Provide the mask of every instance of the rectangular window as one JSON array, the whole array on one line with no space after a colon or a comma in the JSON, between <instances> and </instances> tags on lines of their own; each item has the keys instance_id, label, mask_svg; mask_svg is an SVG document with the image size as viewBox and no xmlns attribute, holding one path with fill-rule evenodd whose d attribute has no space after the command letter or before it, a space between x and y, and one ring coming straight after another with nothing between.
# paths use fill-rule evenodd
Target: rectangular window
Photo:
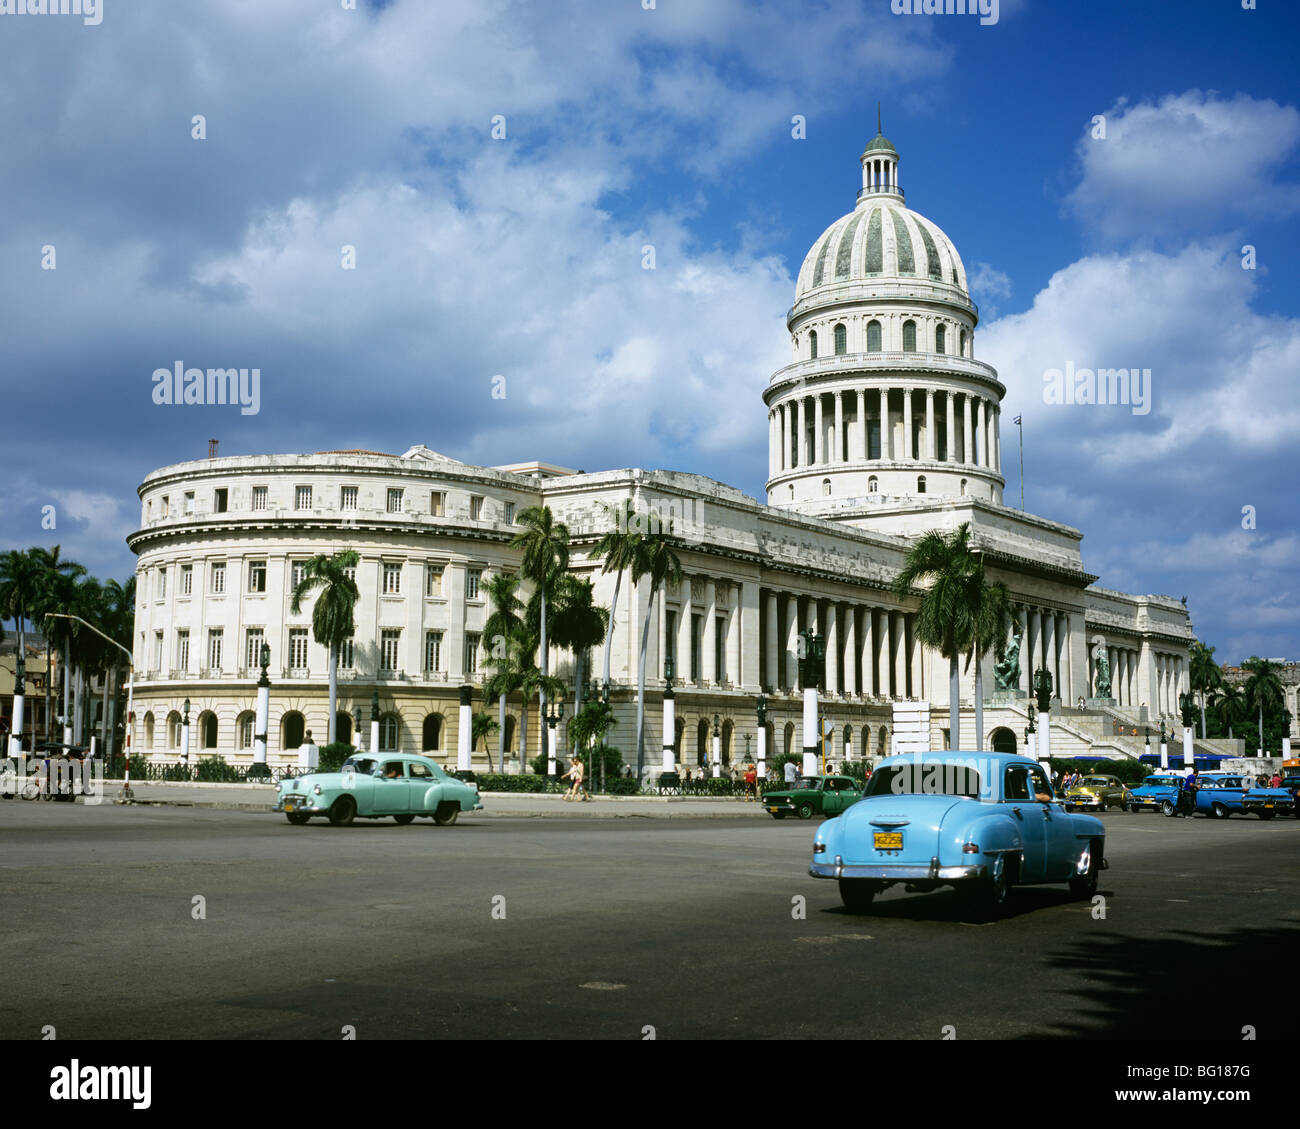
<instances>
[{"instance_id":1,"label":"rectangular window","mask_svg":"<svg viewBox=\"0 0 1300 1129\"><path fill-rule=\"evenodd\" d=\"M466 581L466 599L478 599L483 569L468 569Z\"/></svg>"},{"instance_id":2,"label":"rectangular window","mask_svg":"<svg viewBox=\"0 0 1300 1129\"><path fill-rule=\"evenodd\" d=\"M358 502L358 487L354 486L343 486L341 489L340 500L340 509L346 511L356 511Z\"/></svg>"},{"instance_id":3,"label":"rectangular window","mask_svg":"<svg viewBox=\"0 0 1300 1129\"><path fill-rule=\"evenodd\" d=\"M484 499L480 496L471 496L470 501L470 520L480 520L481 518L483 503Z\"/></svg>"},{"instance_id":4,"label":"rectangular window","mask_svg":"<svg viewBox=\"0 0 1300 1129\"><path fill-rule=\"evenodd\" d=\"M240 721L239 734L240 748L245 750L253 747L254 741L254 723L255 719L253 715L246 715Z\"/></svg>"},{"instance_id":5,"label":"rectangular window","mask_svg":"<svg viewBox=\"0 0 1300 1129\"><path fill-rule=\"evenodd\" d=\"M228 488L218 488L214 490L214 496L213 513L223 513L228 511Z\"/></svg>"},{"instance_id":6,"label":"rectangular window","mask_svg":"<svg viewBox=\"0 0 1300 1129\"><path fill-rule=\"evenodd\" d=\"M168 571L166 567L158 569L158 587L157 598L161 600L165 599L167 594L167 579Z\"/></svg>"},{"instance_id":7,"label":"rectangular window","mask_svg":"<svg viewBox=\"0 0 1300 1129\"><path fill-rule=\"evenodd\" d=\"M383 566L383 582L382 591L384 595L396 595L400 593L402 565L386 563Z\"/></svg>"},{"instance_id":8,"label":"rectangular window","mask_svg":"<svg viewBox=\"0 0 1300 1129\"><path fill-rule=\"evenodd\" d=\"M211 590L213 594L225 594L225 584L226 566L225 562L213 562L211 577L212 581Z\"/></svg>"},{"instance_id":9,"label":"rectangular window","mask_svg":"<svg viewBox=\"0 0 1300 1129\"><path fill-rule=\"evenodd\" d=\"M189 646L190 634L188 629L178 630L177 636L176 657L176 669L182 673L188 670L189 662Z\"/></svg>"},{"instance_id":10,"label":"rectangular window","mask_svg":"<svg viewBox=\"0 0 1300 1129\"><path fill-rule=\"evenodd\" d=\"M443 565L428 564L426 568L426 598L441 597L443 588Z\"/></svg>"},{"instance_id":11,"label":"rectangular window","mask_svg":"<svg viewBox=\"0 0 1300 1129\"><path fill-rule=\"evenodd\" d=\"M387 491L387 512L392 513L399 513L403 512L403 490L399 488L389 488Z\"/></svg>"},{"instance_id":12,"label":"rectangular window","mask_svg":"<svg viewBox=\"0 0 1300 1129\"><path fill-rule=\"evenodd\" d=\"M312 487L309 485L298 485L295 489L295 510L302 511L310 510L312 506Z\"/></svg>"},{"instance_id":13,"label":"rectangular window","mask_svg":"<svg viewBox=\"0 0 1300 1129\"><path fill-rule=\"evenodd\" d=\"M212 671L220 671L222 666L223 628L210 628L208 636L208 669Z\"/></svg>"},{"instance_id":14,"label":"rectangular window","mask_svg":"<svg viewBox=\"0 0 1300 1129\"><path fill-rule=\"evenodd\" d=\"M263 627L246 629L245 668L250 671L261 668L261 650L265 639Z\"/></svg>"},{"instance_id":15,"label":"rectangular window","mask_svg":"<svg viewBox=\"0 0 1300 1129\"><path fill-rule=\"evenodd\" d=\"M291 564L291 592L297 589L298 585L303 581L305 573L305 562L301 561L293 561Z\"/></svg>"},{"instance_id":16,"label":"rectangular window","mask_svg":"<svg viewBox=\"0 0 1300 1129\"><path fill-rule=\"evenodd\" d=\"M504 520L506 524L514 524L516 505L514 502L506 502L504 508Z\"/></svg>"},{"instance_id":17,"label":"rectangular window","mask_svg":"<svg viewBox=\"0 0 1300 1129\"><path fill-rule=\"evenodd\" d=\"M267 562L263 560L256 560L249 563L248 589L249 593L265 593L267 581Z\"/></svg>"},{"instance_id":18,"label":"rectangular window","mask_svg":"<svg viewBox=\"0 0 1300 1129\"><path fill-rule=\"evenodd\" d=\"M184 493L184 513L191 516L195 511L195 493L192 491Z\"/></svg>"},{"instance_id":19,"label":"rectangular window","mask_svg":"<svg viewBox=\"0 0 1300 1129\"><path fill-rule=\"evenodd\" d=\"M252 510L257 511L265 511L267 508L268 487L264 486L254 486L252 490Z\"/></svg>"},{"instance_id":20,"label":"rectangular window","mask_svg":"<svg viewBox=\"0 0 1300 1129\"><path fill-rule=\"evenodd\" d=\"M192 578L193 570L191 565L186 564L181 566L180 571L180 596L190 596L192 593Z\"/></svg>"},{"instance_id":21,"label":"rectangular window","mask_svg":"<svg viewBox=\"0 0 1300 1129\"><path fill-rule=\"evenodd\" d=\"M162 496L160 500L160 517L165 518L171 516L169 500L169 496Z\"/></svg>"},{"instance_id":22,"label":"rectangular window","mask_svg":"<svg viewBox=\"0 0 1300 1129\"><path fill-rule=\"evenodd\" d=\"M445 494L442 492L435 491L431 493L430 516L440 517L444 515Z\"/></svg>"},{"instance_id":23,"label":"rectangular window","mask_svg":"<svg viewBox=\"0 0 1300 1129\"><path fill-rule=\"evenodd\" d=\"M481 635L474 633L467 633L465 637L464 650L464 668L467 674L473 674L478 672L478 652Z\"/></svg>"},{"instance_id":24,"label":"rectangular window","mask_svg":"<svg viewBox=\"0 0 1300 1129\"><path fill-rule=\"evenodd\" d=\"M400 639L400 629L393 630L382 630L381 635L381 671L390 673L398 671Z\"/></svg>"},{"instance_id":25,"label":"rectangular window","mask_svg":"<svg viewBox=\"0 0 1300 1129\"><path fill-rule=\"evenodd\" d=\"M425 672L435 672L441 670L441 649L443 637L443 631L426 631L425 659L424 666Z\"/></svg>"},{"instance_id":26,"label":"rectangular window","mask_svg":"<svg viewBox=\"0 0 1300 1129\"><path fill-rule=\"evenodd\" d=\"M306 669L308 665L308 631L304 628L290 629L289 636L290 668L296 670Z\"/></svg>"},{"instance_id":27,"label":"rectangular window","mask_svg":"<svg viewBox=\"0 0 1300 1129\"><path fill-rule=\"evenodd\" d=\"M162 631L156 631L154 641L154 659L152 669L156 671L161 671L162 667L163 644L164 634Z\"/></svg>"},{"instance_id":28,"label":"rectangular window","mask_svg":"<svg viewBox=\"0 0 1300 1129\"><path fill-rule=\"evenodd\" d=\"M354 638L350 636L342 642L339 654L339 663L340 669L349 670L353 670L355 665L354 656Z\"/></svg>"}]
</instances>

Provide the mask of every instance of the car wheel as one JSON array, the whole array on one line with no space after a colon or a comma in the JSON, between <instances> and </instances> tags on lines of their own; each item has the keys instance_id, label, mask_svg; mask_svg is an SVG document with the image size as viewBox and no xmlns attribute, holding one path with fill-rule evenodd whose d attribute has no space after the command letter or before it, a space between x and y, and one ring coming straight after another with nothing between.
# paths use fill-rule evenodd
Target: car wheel
<instances>
[{"instance_id":1,"label":"car wheel","mask_svg":"<svg viewBox=\"0 0 1300 1129\"><path fill-rule=\"evenodd\" d=\"M1178 813L1175 805L1172 801L1166 800L1161 802L1160 809L1163 815L1167 817L1174 817Z\"/></svg>"},{"instance_id":2,"label":"car wheel","mask_svg":"<svg viewBox=\"0 0 1300 1129\"><path fill-rule=\"evenodd\" d=\"M356 815L356 805L351 796L343 796L335 801L330 810L329 817L331 825L338 827L351 825Z\"/></svg>"},{"instance_id":3,"label":"car wheel","mask_svg":"<svg viewBox=\"0 0 1300 1129\"><path fill-rule=\"evenodd\" d=\"M838 882L840 895L846 909L852 913L866 913L870 911L874 897L879 890L876 883L868 879L839 878Z\"/></svg>"},{"instance_id":4,"label":"car wheel","mask_svg":"<svg viewBox=\"0 0 1300 1129\"><path fill-rule=\"evenodd\" d=\"M414 814L408 814L396 815L394 817L396 823L400 825L406 825L412 823L415 817Z\"/></svg>"},{"instance_id":5,"label":"car wheel","mask_svg":"<svg viewBox=\"0 0 1300 1129\"><path fill-rule=\"evenodd\" d=\"M813 811L811 804L806 801L798 806L798 815L800 819L805 820L811 818Z\"/></svg>"},{"instance_id":6,"label":"car wheel","mask_svg":"<svg viewBox=\"0 0 1300 1129\"><path fill-rule=\"evenodd\" d=\"M963 918L974 922L981 923L993 921L1004 911L1009 898L1010 884L1004 856L998 856L994 864L993 873L985 878L968 880L959 887Z\"/></svg>"},{"instance_id":7,"label":"car wheel","mask_svg":"<svg viewBox=\"0 0 1300 1129\"><path fill-rule=\"evenodd\" d=\"M1268 811L1260 810L1258 814L1261 820L1269 820L1273 818L1276 813L1273 811Z\"/></svg>"},{"instance_id":8,"label":"car wheel","mask_svg":"<svg viewBox=\"0 0 1300 1129\"><path fill-rule=\"evenodd\" d=\"M770 813L773 815L773 818L779 820L784 819L787 813L782 811Z\"/></svg>"},{"instance_id":9,"label":"car wheel","mask_svg":"<svg viewBox=\"0 0 1300 1129\"><path fill-rule=\"evenodd\" d=\"M302 812L286 812L286 817L289 823L297 826L301 826L307 824L310 817L308 813Z\"/></svg>"},{"instance_id":10,"label":"car wheel","mask_svg":"<svg viewBox=\"0 0 1300 1129\"><path fill-rule=\"evenodd\" d=\"M1219 819L1228 819L1231 813L1222 803L1214 803L1212 806L1212 813L1214 818Z\"/></svg>"},{"instance_id":11,"label":"car wheel","mask_svg":"<svg viewBox=\"0 0 1300 1129\"><path fill-rule=\"evenodd\" d=\"M435 813L433 818L438 825L447 826L455 824L458 818L460 811L458 807L449 805L440 805L439 810Z\"/></svg>"},{"instance_id":12,"label":"car wheel","mask_svg":"<svg viewBox=\"0 0 1300 1129\"><path fill-rule=\"evenodd\" d=\"M1101 855L1103 847L1101 843L1094 841L1090 843L1088 872L1083 876L1069 879L1069 888L1071 893L1078 897L1091 897L1096 891L1099 880Z\"/></svg>"}]
</instances>

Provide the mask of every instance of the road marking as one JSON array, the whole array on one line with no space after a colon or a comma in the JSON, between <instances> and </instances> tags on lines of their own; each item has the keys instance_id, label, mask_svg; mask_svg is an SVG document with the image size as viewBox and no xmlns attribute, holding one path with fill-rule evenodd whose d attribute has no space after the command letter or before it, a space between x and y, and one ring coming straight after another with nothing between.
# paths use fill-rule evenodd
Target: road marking
<instances>
[{"instance_id":1,"label":"road marking","mask_svg":"<svg viewBox=\"0 0 1300 1129\"><path fill-rule=\"evenodd\" d=\"M580 988L595 990L600 990L611 991L626 988L626 984L598 981L584 983L579 985Z\"/></svg>"},{"instance_id":2,"label":"road marking","mask_svg":"<svg viewBox=\"0 0 1300 1129\"><path fill-rule=\"evenodd\" d=\"M826 935L796 938L796 943L825 944L833 944L842 941L872 941L875 937L865 934L844 934L840 935Z\"/></svg>"}]
</instances>

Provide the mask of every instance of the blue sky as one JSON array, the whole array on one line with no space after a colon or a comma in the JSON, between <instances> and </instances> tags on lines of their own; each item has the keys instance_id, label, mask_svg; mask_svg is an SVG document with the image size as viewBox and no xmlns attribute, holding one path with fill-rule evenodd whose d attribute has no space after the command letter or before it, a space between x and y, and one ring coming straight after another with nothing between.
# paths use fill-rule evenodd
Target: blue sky
<instances>
[{"instance_id":1,"label":"blue sky","mask_svg":"<svg viewBox=\"0 0 1300 1129\"><path fill-rule=\"evenodd\" d=\"M1300 658L1300 524L1297 288L1300 120L1294 62L1300 6L1279 3L1002 0L996 25L967 16L893 15L890 1L638 0L393 0L348 11L336 0L106 2L98 27L69 16L0 15L0 66L21 110L5 115L0 183L0 365L9 469L0 496L0 548L57 543L100 576L129 574L138 482L154 467L203 455L213 435L225 454L363 447L399 453L417 442L479 464L536 458L587 469L643 464L705 473L762 498L767 432L760 391L790 352L783 322L801 259L820 233L854 204L861 152L881 103L909 205L943 227L963 255L983 318L974 346L1009 386L1003 421L1024 414L1027 508L1084 530L1084 563L1107 587L1187 597L1198 634L1232 662L1253 653ZM261 368L261 410L153 404L151 373L180 359L188 365ZM1041 373L1066 366L1151 368L1152 410L1044 403ZM1013 428L1006 427L1007 500L1019 498ZM357 270L340 269L342 245L356 246ZM207 140L191 139L192 115L206 116ZM1256 247L1257 270L1242 270L1242 245ZM490 398L494 375L507 376L507 399ZM56 506L57 529L41 529L43 505ZM656 247L656 270L640 269L644 244ZM792 116L806 118L807 139L791 138ZM491 137L493 115L505 115L505 139ZM55 247L57 269L42 270L44 246Z\"/></svg>"}]
</instances>

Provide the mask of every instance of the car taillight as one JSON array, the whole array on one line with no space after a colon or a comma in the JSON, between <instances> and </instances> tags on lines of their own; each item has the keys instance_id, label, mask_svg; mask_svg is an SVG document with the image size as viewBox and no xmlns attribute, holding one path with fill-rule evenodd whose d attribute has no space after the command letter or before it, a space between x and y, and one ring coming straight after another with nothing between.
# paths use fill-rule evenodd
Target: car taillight
<instances>
[{"instance_id":1,"label":"car taillight","mask_svg":"<svg viewBox=\"0 0 1300 1129\"><path fill-rule=\"evenodd\" d=\"M980 853L980 849L978 845L979 844L971 843L964 844L962 849L963 853L969 853L971 854Z\"/></svg>"}]
</instances>

